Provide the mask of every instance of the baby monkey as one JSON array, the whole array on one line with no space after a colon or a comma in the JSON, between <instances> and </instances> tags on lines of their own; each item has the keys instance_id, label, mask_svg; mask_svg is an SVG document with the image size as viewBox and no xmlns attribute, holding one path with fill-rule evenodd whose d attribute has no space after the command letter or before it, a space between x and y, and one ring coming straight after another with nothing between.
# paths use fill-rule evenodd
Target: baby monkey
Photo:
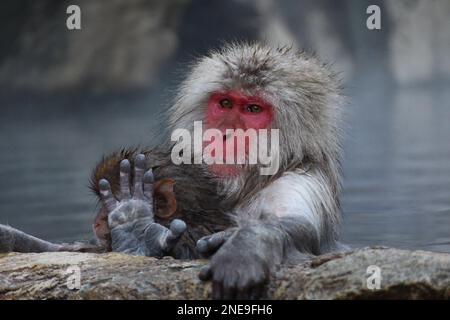
<instances>
[{"instance_id":1,"label":"baby monkey","mask_svg":"<svg viewBox=\"0 0 450 320\"><path fill-rule=\"evenodd\" d=\"M95 243L82 242L58 244L40 239L8 226L0 224L0 252L49 252L58 251L103 252L114 251L137 255L156 257L171 256L181 259L199 258L201 254L196 248L197 240L225 229L233 224L227 212L231 207L231 203L213 191L217 186L214 178L204 173L200 166L178 166L171 164L168 153L154 149L142 151L146 154L137 154L136 150L129 150L115 153L105 158L94 170L91 181L91 188L99 197L101 205L93 224ZM204 248L204 254L209 254L215 247ZM208 212L208 217L201 216ZM198 197L197 201L190 201Z\"/></svg>"},{"instance_id":2,"label":"baby monkey","mask_svg":"<svg viewBox=\"0 0 450 320\"><path fill-rule=\"evenodd\" d=\"M202 165L176 165L172 163L169 152L159 148L150 150L144 150L140 154L135 150L122 151L106 157L95 169L91 178L91 188L98 196L101 201L101 206L93 225L97 241L105 250L157 257L168 255L181 259L191 259L210 254L217 246L200 246L200 252L197 247L197 240L227 229L235 225L229 212L234 204L233 199L228 199L217 192L218 180L207 172Z\"/></svg>"}]
</instances>

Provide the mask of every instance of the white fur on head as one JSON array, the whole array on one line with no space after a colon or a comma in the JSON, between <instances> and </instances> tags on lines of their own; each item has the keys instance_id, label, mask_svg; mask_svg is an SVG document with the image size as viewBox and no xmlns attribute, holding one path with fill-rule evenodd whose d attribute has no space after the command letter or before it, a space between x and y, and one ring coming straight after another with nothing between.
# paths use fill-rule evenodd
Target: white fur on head
<instances>
[{"instance_id":1,"label":"white fur on head","mask_svg":"<svg viewBox=\"0 0 450 320\"><path fill-rule=\"evenodd\" d=\"M170 111L170 125L172 129L181 128L192 130L194 121L203 120L207 101L211 93L216 91L239 90L252 95L259 95L273 106L275 110L272 128L280 129L280 171L283 172L292 165L309 162L320 167L328 177L334 194L339 190L340 118L341 100L339 93L339 82L327 66L319 62L316 58L289 48L273 48L257 43L255 44L231 44L202 58L196 63L188 77L182 84L175 102Z\"/></svg>"}]
</instances>

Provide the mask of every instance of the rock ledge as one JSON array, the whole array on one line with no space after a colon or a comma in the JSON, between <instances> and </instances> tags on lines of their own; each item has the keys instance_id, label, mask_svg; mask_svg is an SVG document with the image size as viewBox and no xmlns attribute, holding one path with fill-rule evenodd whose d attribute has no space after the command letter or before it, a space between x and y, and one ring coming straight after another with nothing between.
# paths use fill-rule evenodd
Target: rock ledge
<instances>
[{"instance_id":1,"label":"rock ledge","mask_svg":"<svg viewBox=\"0 0 450 320\"><path fill-rule=\"evenodd\" d=\"M210 295L210 284L199 281L197 275L206 260L183 261L166 258L160 260L152 258L131 256L117 253L99 254L62 252L58 253L24 254L14 253L0 255L0 299L207 299ZM388 248L364 248L347 253L324 255L302 265L281 268L276 274L268 289L267 298L272 299L450 299L450 254L421 251L411 251ZM379 266L381 274L381 288L377 290L367 289L367 268L372 265ZM71 284L77 286L77 272L80 276L79 289L70 289Z\"/></svg>"}]
</instances>

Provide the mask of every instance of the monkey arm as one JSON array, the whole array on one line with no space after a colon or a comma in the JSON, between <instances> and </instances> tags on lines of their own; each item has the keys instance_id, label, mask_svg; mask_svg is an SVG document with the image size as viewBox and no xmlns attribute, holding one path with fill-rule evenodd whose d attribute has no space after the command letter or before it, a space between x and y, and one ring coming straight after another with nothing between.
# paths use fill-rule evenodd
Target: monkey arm
<instances>
[{"instance_id":1,"label":"monkey arm","mask_svg":"<svg viewBox=\"0 0 450 320\"><path fill-rule=\"evenodd\" d=\"M262 210L260 214L270 216L277 217L294 242L297 248L301 251L317 255L335 246L337 235L337 231L340 221L340 211L336 197L325 174L320 169L312 167L309 171L298 170L291 172L287 172L261 191L257 198L257 205L252 207ZM252 211L250 207L250 215L257 216L258 212Z\"/></svg>"},{"instance_id":2,"label":"monkey arm","mask_svg":"<svg viewBox=\"0 0 450 320\"><path fill-rule=\"evenodd\" d=\"M68 244L65 243L61 244L57 244L46 241L33 236L11 227L0 224L0 252L21 252L26 253L33 252L37 253L42 252L69 251L82 252L103 252L104 248L101 246L90 244L91 243L80 242Z\"/></svg>"},{"instance_id":3,"label":"monkey arm","mask_svg":"<svg viewBox=\"0 0 450 320\"><path fill-rule=\"evenodd\" d=\"M325 178L319 171L311 170L307 175L302 172L289 172L273 182L258 194L250 206L241 208L237 214L238 227L231 235L223 233L217 237L213 235L198 242L201 247L213 247L215 243L217 251L212 257L210 265L200 272L201 279L213 279L213 298L257 298L263 293L263 289L275 267L282 263L297 263L322 252L322 248L334 242L334 238L327 228L333 223L333 219L337 213L337 209L329 204L334 202L333 195L327 186Z\"/></svg>"},{"instance_id":4,"label":"monkey arm","mask_svg":"<svg viewBox=\"0 0 450 320\"><path fill-rule=\"evenodd\" d=\"M109 230L101 230L102 235L99 238L99 233L94 226L100 245L94 245L87 243L80 242L72 244L57 244L44 240L38 238L16 229L9 226L0 224L0 252L43 252L66 251L97 252L101 252L106 250L110 244L106 237L109 237ZM115 164L120 162L119 158L122 159L135 153L135 150L126 150L116 153L104 159L97 167L91 180L91 188L96 192L98 192L98 187L94 187L93 181L97 178L98 175L104 175L107 177L114 176L114 173L118 173L118 169L115 168ZM104 218L104 210L100 210L97 220Z\"/></svg>"},{"instance_id":5,"label":"monkey arm","mask_svg":"<svg viewBox=\"0 0 450 320\"><path fill-rule=\"evenodd\" d=\"M312 225L308 221L297 216L289 216L279 219L279 228L285 231L287 236L289 236L289 243L292 245L290 249L296 249L299 253L310 254L317 254L320 250L318 234ZM237 228L229 228L229 229L222 231L203 237L197 241L196 248L199 253L204 257L210 257L226 242L230 239L237 230ZM289 261L291 261L293 257L289 255Z\"/></svg>"},{"instance_id":6,"label":"monkey arm","mask_svg":"<svg viewBox=\"0 0 450 320\"><path fill-rule=\"evenodd\" d=\"M5 225L0 225L0 252L46 252L57 251L61 250L62 246L57 244L52 243L38 238L25 233L21 231Z\"/></svg>"},{"instance_id":7,"label":"monkey arm","mask_svg":"<svg viewBox=\"0 0 450 320\"><path fill-rule=\"evenodd\" d=\"M65 251L94 252L103 252L111 249L111 231L108 224L108 213L104 205L100 210L93 225L98 241L98 245L94 245L86 242L80 242L69 244L56 244L38 238L8 226L0 224L0 252L42 252ZM185 227L184 223L179 220L174 220L168 229L147 219L136 219L113 230L114 247L116 251L129 251L145 249L148 255L158 256L162 252L168 252L174 246ZM92 179L92 183L99 175L103 175L108 178L113 177L112 181L117 184L117 189L121 186L118 180L120 160L125 157L133 155L136 151L124 151L112 155L99 164ZM164 197L166 206L160 210L164 214L171 213L176 205L173 192ZM156 182L156 187L164 191L171 183L167 178ZM130 235L135 235L140 237L144 235L145 243ZM156 152L152 156L157 159L163 159L161 155ZM98 182L96 187L91 186L96 192L100 193ZM134 201L140 204L145 203L144 201ZM131 206L131 208L137 209L140 206ZM174 199L169 199L169 195Z\"/></svg>"},{"instance_id":8,"label":"monkey arm","mask_svg":"<svg viewBox=\"0 0 450 320\"><path fill-rule=\"evenodd\" d=\"M285 262L296 263L307 258L312 254L310 242L316 243L315 233L303 220L295 216L288 216L281 219L274 217L260 220L248 221L237 229L211 258L210 264L201 271L199 276L203 280L212 279L213 299L252 299L259 298L263 293L272 273L276 267Z\"/></svg>"}]
</instances>

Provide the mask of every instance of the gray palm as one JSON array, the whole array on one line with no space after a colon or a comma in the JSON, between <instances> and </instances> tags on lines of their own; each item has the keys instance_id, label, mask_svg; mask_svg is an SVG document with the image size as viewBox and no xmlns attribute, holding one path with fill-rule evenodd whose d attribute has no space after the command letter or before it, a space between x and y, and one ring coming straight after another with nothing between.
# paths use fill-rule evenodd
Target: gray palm
<instances>
[{"instance_id":1,"label":"gray palm","mask_svg":"<svg viewBox=\"0 0 450 320\"><path fill-rule=\"evenodd\" d=\"M169 229L155 222L154 223L153 198L153 191L154 177L151 169L145 172L145 157L142 153L135 157L135 171L134 178L133 193L131 193L130 182L130 162L125 159L120 164L120 196L118 200L113 196L109 182L105 179L100 180L99 184L101 199L108 213L108 224L111 231L111 236L112 250L116 252L122 252L137 255L159 257L168 255L179 240L186 229L186 225L182 220L176 219L171 222Z\"/></svg>"}]
</instances>

